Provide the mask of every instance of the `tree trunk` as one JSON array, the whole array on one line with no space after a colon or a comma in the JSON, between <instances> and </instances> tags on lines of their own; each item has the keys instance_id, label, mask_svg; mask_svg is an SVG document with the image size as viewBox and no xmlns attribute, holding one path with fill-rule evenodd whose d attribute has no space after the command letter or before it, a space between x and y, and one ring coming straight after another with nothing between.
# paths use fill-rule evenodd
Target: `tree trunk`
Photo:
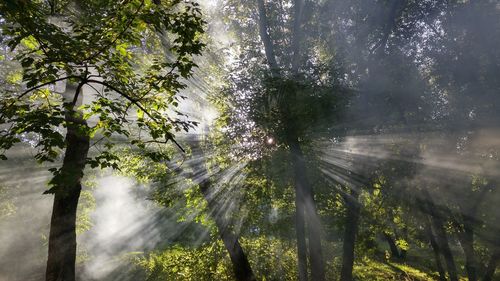
<instances>
[{"instance_id":1,"label":"tree trunk","mask_svg":"<svg viewBox=\"0 0 500 281\"><path fill-rule=\"evenodd\" d=\"M217 215L217 204L210 195L210 180L206 180L200 184L200 189L208 204L210 214L214 220L220 236L229 254L233 267L236 280L241 281L254 281L256 280L246 255L238 240L238 237L232 232L223 216Z\"/></svg>"},{"instance_id":2,"label":"tree trunk","mask_svg":"<svg viewBox=\"0 0 500 281\"><path fill-rule=\"evenodd\" d=\"M296 184L296 188L295 190L296 194L295 199L296 212L295 223L296 229L297 249L297 253L298 261L297 259L298 267L298 273L299 281L308 281L307 262L307 249L305 227L305 204L303 200L304 196L301 189L298 189Z\"/></svg>"},{"instance_id":3,"label":"tree trunk","mask_svg":"<svg viewBox=\"0 0 500 281\"><path fill-rule=\"evenodd\" d=\"M298 263L299 281L305 281L308 279L307 272L307 251L305 223L307 221L308 230L309 254L311 270L311 276L313 281L321 281L325 280L325 274L320 235L321 229L321 225L317 213L312 189L308 180L306 173L307 170L304 161L298 138L294 129L295 124L293 115L287 107L285 116L291 116L290 122L286 122L286 142L290 148L294 173L296 197L296 225L298 256ZM259 33L264 46L266 58L273 78L280 78L279 67L276 59L272 42L268 32L268 23L264 0L258 0L259 26ZM304 1L302 0L294 0L295 14L292 39L292 67L291 71L295 77L298 73L298 66L300 62L300 39ZM289 97L294 100L295 92L291 92Z\"/></svg>"},{"instance_id":4,"label":"tree trunk","mask_svg":"<svg viewBox=\"0 0 500 281\"><path fill-rule=\"evenodd\" d=\"M449 246L448 237L444 228L443 223L441 219L433 216L432 218L434 226L436 230L437 238L438 243L444 257L449 277L451 281L458 281L457 272L456 266L454 260L451 250Z\"/></svg>"},{"instance_id":5,"label":"tree trunk","mask_svg":"<svg viewBox=\"0 0 500 281\"><path fill-rule=\"evenodd\" d=\"M400 258L400 254L398 248L394 239L389 233L385 232L383 232L384 237L388 244L391 252L391 256L396 258Z\"/></svg>"},{"instance_id":6,"label":"tree trunk","mask_svg":"<svg viewBox=\"0 0 500 281\"><path fill-rule=\"evenodd\" d=\"M431 226L431 219L429 215L425 215L426 220L425 221L425 229L427 234L429 238L430 243L433 250L434 255L436 263L436 268L438 272L439 276L439 281L446 281L446 274L442 264L440 254L440 250Z\"/></svg>"},{"instance_id":7,"label":"tree trunk","mask_svg":"<svg viewBox=\"0 0 500 281\"><path fill-rule=\"evenodd\" d=\"M237 237L226 227L224 227L223 223L220 219L216 219L216 223L219 230L220 236L228 252L231 259L236 280L241 281L255 281L256 279L254 275L249 262L239 242ZM223 229L221 232L221 228Z\"/></svg>"},{"instance_id":8,"label":"tree trunk","mask_svg":"<svg viewBox=\"0 0 500 281\"><path fill-rule=\"evenodd\" d=\"M482 202L490 189L490 188L484 186L478 194L474 193L471 199L466 202L470 203L465 206L461 206L461 210L462 226L458 223L455 224L458 232L458 237L461 246L464 253L466 265L465 266L468 278L469 281L478 281L477 268L478 264L477 263L474 248L474 230L476 222L475 218L479 207Z\"/></svg>"},{"instance_id":9,"label":"tree trunk","mask_svg":"<svg viewBox=\"0 0 500 281\"><path fill-rule=\"evenodd\" d=\"M340 281L352 281L353 279L354 252L355 248L356 234L358 226L359 217L360 209L358 201L357 203L358 194L353 188L351 191L352 198L350 198L346 195L344 196L344 200L346 204L347 208L345 232L344 231L343 251L342 266L341 270Z\"/></svg>"},{"instance_id":10,"label":"tree trunk","mask_svg":"<svg viewBox=\"0 0 500 281\"><path fill-rule=\"evenodd\" d=\"M458 234L459 241L464 253L466 265L465 266L468 278L469 281L477 281L476 268L476 263L473 245L473 241L474 239L472 226L468 222L464 222L464 227L463 232L459 233Z\"/></svg>"},{"instance_id":11,"label":"tree trunk","mask_svg":"<svg viewBox=\"0 0 500 281\"><path fill-rule=\"evenodd\" d=\"M406 4L406 0L393 0L389 3L390 5L389 12L385 23L383 27L383 35L379 42L375 45L371 51L373 53L377 52L380 56L385 56L384 51L387 45L390 36L396 26L397 20L400 16L403 9Z\"/></svg>"},{"instance_id":12,"label":"tree trunk","mask_svg":"<svg viewBox=\"0 0 500 281\"><path fill-rule=\"evenodd\" d=\"M77 207L81 189L81 181L89 148L89 136L79 134L81 127L87 127L86 122L77 116L78 113L66 114L66 121L68 125L66 137L66 150L61 170L61 174L54 178L54 185L50 192L55 194L54 198L53 209L50 226L50 230L48 248L48 256L46 274L46 281L75 281L76 239L76 219Z\"/></svg>"},{"instance_id":13,"label":"tree trunk","mask_svg":"<svg viewBox=\"0 0 500 281\"><path fill-rule=\"evenodd\" d=\"M324 262L323 259L321 243L321 226L317 212L313 196L313 192L306 174L306 167L302 151L299 144L297 137L288 138L291 153L294 172L296 195L296 202L303 202L305 217L308 228L309 255L311 270L311 276L313 281L320 281L325 280ZM300 212L300 203L296 207L298 212ZM298 244L301 238L297 236ZM298 232L301 226L298 225L297 230ZM298 251L299 249L300 245L298 245ZM299 260L299 266L301 263Z\"/></svg>"},{"instance_id":14,"label":"tree trunk","mask_svg":"<svg viewBox=\"0 0 500 281\"><path fill-rule=\"evenodd\" d=\"M301 26L303 21L303 14L304 4L305 4L303 0L294 0L294 16L292 41L292 45L291 47L293 51L292 58L292 62L291 67L293 76L298 74L300 62L300 45L302 34L302 30Z\"/></svg>"},{"instance_id":15,"label":"tree trunk","mask_svg":"<svg viewBox=\"0 0 500 281\"><path fill-rule=\"evenodd\" d=\"M488 263L485 274L484 275L482 281L492 281L497 267L500 260L500 249L497 249L492 255Z\"/></svg>"},{"instance_id":16,"label":"tree trunk","mask_svg":"<svg viewBox=\"0 0 500 281\"><path fill-rule=\"evenodd\" d=\"M436 207L428 191L424 189L423 192L425 204L427 213L431 216L432 220L432 224L436 234L438 244L445 261L450 280L453 281L458 281L457 272L456 266L454 260L451 250L449 246L448 237L445 230L441 215L437 211Z\"/></svg>"},{"instance_id":17,"label":"tree trunk","mask_svg":"<svg viewBox=\"0 0 500 281\"><path fill-rule=\"evenodd\" d=\"M262 41L264 45L266 58L272 74L275 78L279 76L279 68L276 59L272 42L268 32L268 21L265 8L264 0L258 0L259 24L259 33Z\"/></svg>"},{"instance_id":18,"label":"tree trunk","mask_svg":"<svg viewBox=\"0 0 500 281\"><path fill-rule=\"evenodd\" d=\"M403 261L406 259L407 255L407 250L405 250L401 249L400 252L399 258L402 262Z\"/></svg>"}]
</instances>

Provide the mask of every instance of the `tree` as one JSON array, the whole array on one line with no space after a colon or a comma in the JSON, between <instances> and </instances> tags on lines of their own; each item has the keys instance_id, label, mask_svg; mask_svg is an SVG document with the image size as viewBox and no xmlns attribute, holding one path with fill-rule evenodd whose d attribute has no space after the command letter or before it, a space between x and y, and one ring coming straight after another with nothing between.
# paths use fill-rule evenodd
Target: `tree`
<instances>
[{"instance_id":1,"label":"tree","mask_svg":"<svg viewBox=\"0 0 500 281\"><path fill-rule=\"evenodd\" d=\"M73 1L8 1L0 3L1 18L5 19L3 26L6 43L16 55L16 60L20 62L23 70L22 81L14 87L3 87L0 105L0 123L2 127L0 138L1 157L6 159L5 151L28 139L33 140L37 149L35 157L40 162L58 161L63 154L62 167L51 169L53 176L46 194L55 194L49 239L49 252L47 264L46 280L75 280L76 235L75 230L76 211L81 190L81 180L86 166L97 167L117 167L118 158L112 151L113 146L124 139L130 144L142 149L171 141L176 143L173 132L192 128L196 124L179 115L169 116L167 111L178 104L178 92L185 87L181 79L189 78L194 67L193 56L199 55L204 45L199 36L203 31L203 22L198 5L190 1L161 1L137 0L121 2L98 0L81 2ZM167 55L156 48L163 36L171 41L169 53L175 59L167 60ZM165 155L160 148L147 154L155 159L161 159ZM66 90L60 93L57 89L60 82L66 82ZM91 147L96 147L98 151L95 156L88 153Z\"/></svg>"}]
</instances>

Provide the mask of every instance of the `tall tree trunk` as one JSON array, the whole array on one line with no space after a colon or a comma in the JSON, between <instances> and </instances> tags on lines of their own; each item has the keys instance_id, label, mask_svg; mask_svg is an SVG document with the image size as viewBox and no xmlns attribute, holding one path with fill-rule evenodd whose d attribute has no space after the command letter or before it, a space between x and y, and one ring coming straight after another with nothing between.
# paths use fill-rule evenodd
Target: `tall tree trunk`
<instances>
[{"instance_id":1,"label":"tall tree trunk","mask_svg":"<svg viewBox=\"0 0 500 281\"><path fill-rule=\"evenodd\" d=\"M298 260L297 258L298 268L298 275L299 281L308 281L307 262L307 249L305 227L305 204L303 200L304 196L301 189L297 188L298 185L296 185L295 192L296 193L295 200L296 211L295 224L296 230L297 248L297 252Z\"/></svg>"},{"instance_id":2,"label":"tall tree trunk","mask_svg":"<svg viewBox=\"0 0 500 281\"><path fill-rule=\"evenodd\" d=\"M89 148L89 136L81 133L83 128L87 128L87 123L75 112L71 112L66 115L67 128L66 141L66 150L60 175L55 177L54 182L54 187L50 190L55 194L54 199L50 228L48 248L48 256L46 274L46 281L75 281L76 239L76 217L78 202L81 191L81 181Z\"/></svg>"},{"instance_id":3,"label":"tall tree trunk","mask_svg":"<svg viewBox=\"0 0 500 281\"><path fill-rule=\"evenodd\" d=\"M358 193L353 189L351 189L351 194L352 198L347 195L344 196L344 200L347 208L345 232L344 231L343 251L342 266L341 270L340 281L352 281L353 279L354 252L355 248L356 234L358 226L359 217L360 209L358 201L357 203Z\"/></svg>"},{"instance_id":4,"label":"tall tree trunk","mask_svg":"<svg viewBox=\"0 0 500 281\"><path fill-rule=\"evenodd\" d=\"M490 190L488 187L483 187L479 193L473 193L472 196L465 206L461 206L461 217L462 225L456 221L455 225L458 231L457 235L465 257L465 266L468 278L469 281L478 281L477 270L477 266L478 266L474 249L474 230L476 222L476 215L479 207Z\"/></svg>"},{"instance_id":5,"label":"tall tree trunk","mask_svg":"<svg viewBox=\"0 0 500 281\"><path fill-rule=\"evenodd\" d=\"M324 264L321 243L321 231L320 222L318 217L312 189L306 174L307 169L305 164L302 150L299 143L298 137L294 129L295 123L295 118L287 108L288 114L284 115L292 117L286 123L286 141L290 149L294 170L294 174L296 197L296 224L298 255L299 281L307 281L307 245L305 239L305 224L306 220L308 229L307 233L309 245L309 255L311 270L311 276L313 281L321 281L325 280ZM272 42L268 32L268 24L264 0L258 0L259 26L259 31L261 39L264 45L266 58L274 78L280 78L279 67L276 59ZM300 46L302 18L304 4L304 0L294 0L294 7L295 11L292 38L292 67L291 71L295 77L298 73L298 69L300 61ZM289 99L295 100L295 92L291 92Z\"/></svg>"},{"instance_id":6,"label":"tall tree trunk","mask_svg":"<svg viewBox=\"0 0 500 281\"><path fill-rule=\"evenodd\" d=\"M437 209L432 198L427 190L423 189L422 194L423 194L427 212L432 218L432 224L436 234L438 244L445 261L450 280L451 281L458 281L457 271L453 256L451 250L449 246L448 237L444 228L444 224L442 218Z\"/></svg>"},{"instance_id":7,"label":"tall tree trunk","mask_svg":"<svg viewBox=\"0 0 500 281\"><path fill-rule=\"evenodd\" d=\"M468 278L469 281L477 281L476 268L476 262L473 244L474 238L472 225L468 222L464 220L464 227L462 232L458 234L459 241L464 253L466 265L465 266Z\"/></svg>"},{"instance_id":8,"label":"tall tree trunk","mask_svg":"<svg viewBox=\"0 0 500 281\"><path fill-rule=\"evenodd\" d=\"M258 0L259 24L259 33L262 41L264 45L266 58L272 74L276 79L279 75L279 67L275 56L274 49L271 39L268 32L268 21L265 7L264 0Z\"/></svg>"},{"instance_id":9,"label":"tall tree trunk","mask_svg":"<svg viewBox=\"0 0 500 281\"><path fill-rule=\"evenodd\" d=\"M303 21L304 0L294 0L294 20L292 30L293 28L292 43L292 50L293 52L291 62L292 60L291 66L293 76L298 74L300 62L300 46L302 35L302 30L301 26Z\"/></svg>"},{"instance_id":10,"label":"tall tree trunk","mask_svg":"<svg viewBox=\"0 0 500 281\"><path fill-rule=\"evenodd\" d=\"M444 228L443 222L440 218L433 216L432 219L434 227L436 231L438 243L443 255L446 265L450 280L453 281L458 281L457 272L456 266L454 260L451 250L449 246L448 237Z\"/></svg>"},{"instance_id":11,"label":"tall tree trunk","mask_svg":"<svg viewBox=\"0 0 500 281\"><path fill-rule=\"evenodd\" d=\"M321 243L321 226L314 201L312 188L310 185L307 175L307 171L303 154L298 141L297 137L288 138L291 152L294 173L297 202L303 201L305 216L308 228L309 255L311 270L311 276L313 281L320 281L325 280L324 264ZM296 211L301 212L300 208ZM297 238L299 242L300 237Z\"/></svg>"},{"instance_id":12,"label":"tall tree trunk","mask_svg":"<svg viewBox=\"0 0 500 281\"><path fill-rule=\"evenodd\" d=\"M425 215L425 230L429 239L429 241L433 250L434 255L436 263L436 268L438 272L439 276L439 281L446 281L446 274L441 261L441 255L439 247L434 234L432 230L431 221L431 219L429 215Z\"/></svg>"},{"instance_id":13,"label":"tall tree trunk","mask_svg":"<svg viewBox=\"0 0 500 281\"><path fill-rule=\"evenodd\" d=\"M210 215L214 220L220 236L229 254L233 267L236 280L241 281L254 281L256 280L247 257L239 242L238 237L234 234L223 216L217 215L218 208L218 204L215 202L210 193L210 180L207 179L200 184L200 189L204 197L207 201Z\"/></svg>"}]
</instances>

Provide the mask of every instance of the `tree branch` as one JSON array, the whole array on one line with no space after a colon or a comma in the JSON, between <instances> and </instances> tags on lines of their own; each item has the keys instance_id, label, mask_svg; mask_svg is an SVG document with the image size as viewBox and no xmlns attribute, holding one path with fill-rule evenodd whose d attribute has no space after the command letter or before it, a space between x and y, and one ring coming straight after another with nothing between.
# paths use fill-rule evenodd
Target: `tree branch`
<instances>
[{"instance_id":1,"label":"tree branch","mask_svg":"<svg viewBox=\"0 0 500 281\"><path fill-rule=\"evenodd\" d=\"M129 28L132 24L135 19L136 19L137 15L143 6L144 4L144 0L142 0L141 3L135 12L130 19L125 25L124 29L109 43L105 45L95 53L86 58L83 59L82 62L89 61L95 58L104 52L105 50L110 48Z\"/></svg>"},{"instance_id":2,"label":"tree branch","mask_svg":"<svg viewBox=\"0 0 500 281\"><path fill-rule=\"evenodd\" d=\"M134 104L141 110L149 117L156 122L158 122L156 118L149 113L140 103L139 101L131 97L115 87L103 81L93 80L92 79L85 81L88 83L96 83L104 86L116 92ZM167 139L169 139L184 153L186 152L174 138L170 136L166 136Z\"/></svg>"},{"instance_id":3,"label":"tree branch","mask_svg":"<svg viewBox=\"0 0 500 281\"><path fill-rule=\"evenodd\" d=\"M72 102L71 105L74 107L76 104L78 100L79 95L83 86L86 82L86 80L82 80L78 85Z\"/></svg>"},{"instance_id":4,"label":"tree branch","mask_svg":"<svg viewBox=\"0 0 500 281\"><path fill-rule=\"evenodd\" d=\"M83 79L82 77L78 76L70 75L72 76L68 76L60 78L41 84L40 84L29 89L28 89L18 96L17 99L21 99L22 98L29 93L33 91L41 88L48 85L53 84L57 82L62 81L67 79L76 78ZM5 107L9 107L15 104L15 101L13 101L8 105ZM2 112L0 115L0 119L3 118L4 114L4 110L2 110Z\"/></svg>"},{"instance_id":5,"label":"tree branch","mask_svg":"<svg viewBox=\"0 0 500 281\"><path fill-rule=\"evenodd\" d=\"M71 75L72 76L68 76L56 79L42 84L40 84L27 90L17 97L19 99L23 97L27 94L33 91L48 85L53 84L57 82L73 78L79 78L81 81L83 78L79 76Z\"/></svg>"}]
</instances>

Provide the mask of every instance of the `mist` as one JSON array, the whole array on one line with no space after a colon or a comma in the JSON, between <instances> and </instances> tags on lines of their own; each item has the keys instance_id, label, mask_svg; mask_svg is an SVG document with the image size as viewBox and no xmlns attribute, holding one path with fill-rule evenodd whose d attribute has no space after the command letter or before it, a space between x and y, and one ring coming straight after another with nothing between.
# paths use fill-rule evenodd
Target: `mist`
<instances>
[{"instance_id":1,"label":"mist","mask_svg":"<svg viewBox=\"0 0 500 281\"><path fill-rule=\"evenodd\" d=\"M0 5L1 45L0 64L0 158L0 198L0 280L92 280L212 280L233 281L279 280L320 281L333 280L500 281L500 217L497 209L500 199L500 2L495 0L386 0L272 0L144 1L120 3L33 2L13 1ZM77 210L73 219L70 208L60 211L70 201ZM76 197L66 197L72 189Z\"/></svg>"}]
</instances>

